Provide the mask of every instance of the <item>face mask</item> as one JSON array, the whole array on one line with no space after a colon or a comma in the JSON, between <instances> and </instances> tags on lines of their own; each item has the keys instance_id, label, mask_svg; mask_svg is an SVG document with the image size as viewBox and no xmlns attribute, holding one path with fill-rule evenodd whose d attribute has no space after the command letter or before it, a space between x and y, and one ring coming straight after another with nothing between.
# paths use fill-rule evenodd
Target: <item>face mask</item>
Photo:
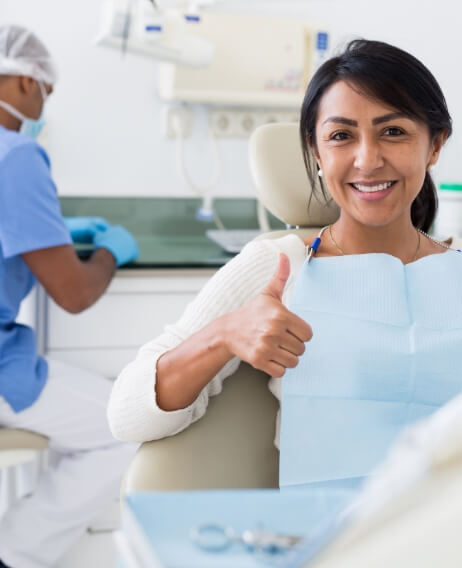
<instances>
[{"instance_id":1,"label":"face mask","mask_svg":"<svg viewBox=\"0 0 462 568\"><path fill-rule=\"evenodd\" d=\"M45 124L45 120L43 110L39 118L34 120L34 119L25 118L22 123L19 132L24 135L33 139L37 139L41 132Z\"/></svg>"},{"instance_id":2,"label":"face mask","mask_svg":"<svg viewBox=\"0 0 462 568\"><path fill-rule=\"evenodd\" d=\"M17 118L21 121L20 133L33 139L37 139L41 132L45 124L44 111L43 109L47 96L46 90L42 82L38 82L43 101L42 113L38 119L32 119L26 116L11 105L3 101L0 101L0 106L4 108L9 113Z\"/></svg>"}]
</instances>

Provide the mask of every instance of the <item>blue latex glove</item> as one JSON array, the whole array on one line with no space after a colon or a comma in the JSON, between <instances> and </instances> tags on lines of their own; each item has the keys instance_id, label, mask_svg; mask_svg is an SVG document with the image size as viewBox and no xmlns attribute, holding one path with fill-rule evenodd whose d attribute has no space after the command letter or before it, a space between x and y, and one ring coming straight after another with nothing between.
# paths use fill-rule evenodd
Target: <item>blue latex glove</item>
<instances>
[{"instance_id":1,"label":"blue latex glove","mask_svg":"<svg viewBox=\"0 0 462 568\"><path fill-rule=\"evenodd\" d=\"M117 266L120 266L136 259L139 255L139 250L135 239L123 226L111 226L103 231L97 232L93 241L95 248L106 248L112 253L116 260Z\"/></svg>"},{"instance_id":2,"label":"blue latex glove","mask_svg":"<svg viewBox=\"0 0 462 568\"><path fill-rule=\"evenodd\" d=\"M64 217L64 222L71 235L74 242L79 243L92 243L95 235L97 232L106 230L110 225L104 218L87 216L89 217Z\"/></svg>"}]
</instances>

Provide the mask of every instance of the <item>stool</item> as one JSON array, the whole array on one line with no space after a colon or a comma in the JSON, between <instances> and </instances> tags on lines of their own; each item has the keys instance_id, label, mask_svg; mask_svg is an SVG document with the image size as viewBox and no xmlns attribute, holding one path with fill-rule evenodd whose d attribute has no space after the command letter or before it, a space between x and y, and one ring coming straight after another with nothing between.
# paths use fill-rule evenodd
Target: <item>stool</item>
<instances>
[{"instance_id":1,"label":"stool","mask_svg":"<svg viewBox=\"0 0 462 568\"><path fill-rule=\"evenodd\" d=\"M5 468L33 461L36 459L38 451L42 451L48 449L48 438L30 431L0 427L0 468Z\"/></svg>"},{"instance_id":2,"label":"stool","mask_svg":"<svg viewBox=\"0 0 462 568\"><path fill-rule=\"evenodd\" d=\"M36 462L42 452L48 448L48 439L44 436L29 431L4 427L0 427L0 463L1 485L0 508L0 516L8 508L11 503L21 492L18 487L18 480L21 476L21 468L16 467L29 463ZM44 466L41 462L40 467Z\"/></svg>"}]
</instances>

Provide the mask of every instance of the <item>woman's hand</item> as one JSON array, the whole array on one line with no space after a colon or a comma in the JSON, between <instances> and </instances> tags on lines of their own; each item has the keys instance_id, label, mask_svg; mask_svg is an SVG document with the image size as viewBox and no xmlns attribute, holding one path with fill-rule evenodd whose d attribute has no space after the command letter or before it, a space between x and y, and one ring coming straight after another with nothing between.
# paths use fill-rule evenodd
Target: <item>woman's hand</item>
<instances>
[{"instance_id":1,"label":"woman's hand","mask_svg":"<svg viewBox=\"0 0 462 568\"><path fill-rule=\"evenodd\" d=\"M252 300L242 307L214 319L172 349L167 351L157 359L155 393L158 408L169 411L185 408L193 403L204 389L232 358L236 356L242 360L274 377L282 377L286 369L297 365L299 356L305 352L305 342L312 338L312 328L303 320L288 310L282 303L282 294L290 273L289 258L284 254L280 254L277 268L268 285Z\"/></svg>"},{"instance_id":2,"label":"woman's hand","mask_svg":"<svg viewBox=\"0 0 462 568\"><path fill-rule=\"evenodd\" d=\"M233 355L274 377L282 377L286 369L295 367L298 363L298 357L304 353L305 349L304 343L312 338L312 328L302 319L288 310L282 303L283 291L290 273L290 264L287 255L280 253L277 268L269 284L251 301L239 309L225 316L225 329L226 346Z\"/></svg>"}]
</instances>

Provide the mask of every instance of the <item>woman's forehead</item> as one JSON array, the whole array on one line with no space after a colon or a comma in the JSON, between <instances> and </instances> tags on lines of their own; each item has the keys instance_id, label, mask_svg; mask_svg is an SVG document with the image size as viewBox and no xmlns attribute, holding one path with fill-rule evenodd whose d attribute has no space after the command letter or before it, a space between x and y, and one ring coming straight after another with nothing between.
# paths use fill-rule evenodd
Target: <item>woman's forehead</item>
<instances>
[{"instance_id":1,"label":"woman's forehead","mask_svg":"<svg viewBox=\"0 0 462 568\"><path fill-rule=\"evenodd\" d=\"M379 116L399 112L399 109L367 93L359 86L346 81L337 81L328 88L324 93L320 101L317 116L317 121L318 125L324 123L330 116L336 116L354 119Z\"/></svg>"}]
</instances>

